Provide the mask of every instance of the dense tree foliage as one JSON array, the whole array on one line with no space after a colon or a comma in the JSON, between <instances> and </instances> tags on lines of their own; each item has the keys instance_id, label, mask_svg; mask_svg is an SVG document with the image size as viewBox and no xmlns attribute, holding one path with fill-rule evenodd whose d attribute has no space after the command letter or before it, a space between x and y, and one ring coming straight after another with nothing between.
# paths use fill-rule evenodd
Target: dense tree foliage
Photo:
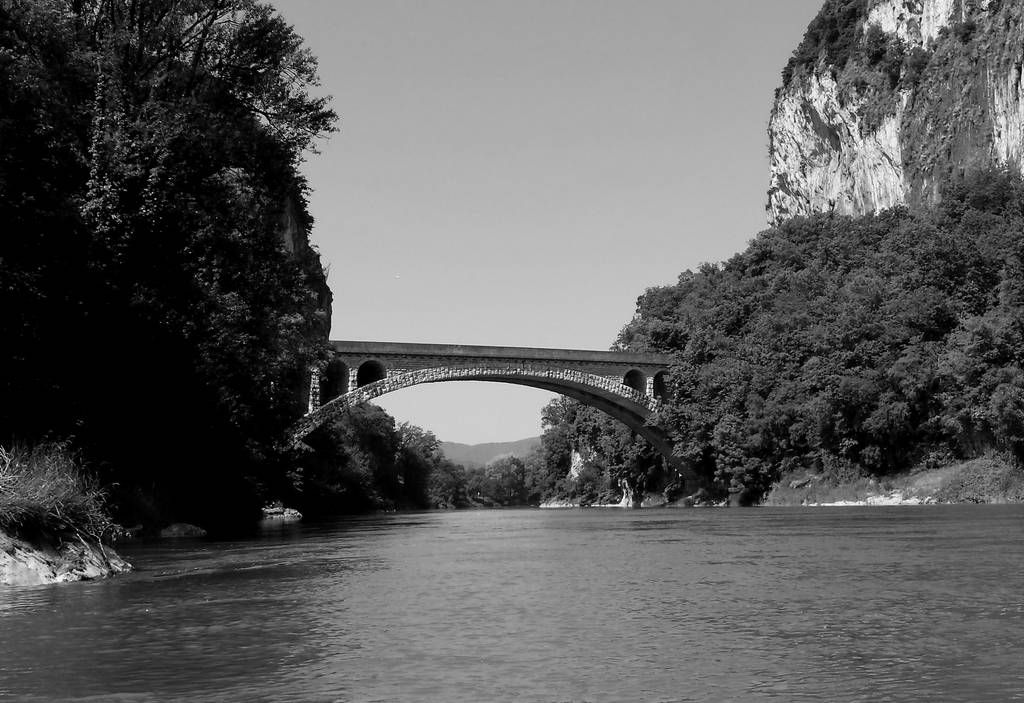
<instances>
[{"instance_id":1,"label":"dense tree foliage","mask_svg":"<svg viewBox=\"0 0 1024 703\"><path fill-rule=\"evenodd\" d=\"M309 516L326 515L377 509L495 507L535 505L540 501L540 492L532 490L534 485L527 464L515 457L501 457L484 466L467 469L448 460L442 453L440 443L432 433L406 423L398 423L382 409L372 404L364 404L352 408L330 424L320 429L306 440L315 449L301 459L301 467L292 476L294 493L289 500Z\"/></svg>"},{"instance_id":2,"label":"dense tree foliage","mask_svg":"<svg viewBox=\"0 0 1024 703\"><path fill-rule=\"evenodd\" d=\"M269 489L284 476L275 448L288 424L302 412L301 391L307 369L323 358L326 333L326 286L316 253L282 235L290 221L308 227L304 183L296 168L315 137L330 129L335 114L308 90L316 83L315 62L289 26L266 5L252 0L22 0L0 3L0 169L0 307L4 312L0 351L0 430L7 440L33 441L47 434L73 435L123 492L155 493L164 508L182 519L210 519Z\"/></svg>"},{"instance_id":3,"label":"dense tree foliage","mask_svg":"<svg viewBox=\"0 0 1024 703\"><path fill-rule=\"evenodd\" d=\"M661 473L660 458L644 462L637 459L654 450L640 444L627 429L591 409L561 397L548 405L543 412L544 433L541 444L526 457L502 456L484 466L465 468L446 459L434 434L405 423L398 423L382 409L369 403L354 407L306 439L312 449L301 458L299 469L291 475L293 492L286 500L310 516L326 515L379 509L504 507L535 506L547 501L562 500L584 505L619 502L623 495L621 479L626 478L641 489L658 490ZM573 452L582 448L588 458L584 465L573 467Z\"/></svg>"},{"instance_id":4,"label":"dense tree foliage","mask_svg":"<svg viewBox=\"0 0 1024 703\"><path fill-rule=\"evenodd\" d=\"M679 456L721 494L731 490L756 500L782 472L799 468L845 474L886 474L918 464L978 456L987 450L1007 452L1019 462L1024 456L1024 185L1016 173L986 170L947 190L941 207L923 213L896 209L860 219L827 215L794 219L759 235L748 248L722 265L705 265L696 273L684 272L676 285L650 289L639 300L636 318L623 330L621 345L673 353L673 396L658 418L672 434Z\"/></svg>"},{"instance_id":5,"label":"dense tree foliage","mask_svg":"<svg viewBox=\"0 0 1024 703\"><path fill-rule=\"evenodd\" d=\"M846 98L852 99L879 94L889 95L896 87L909 88L917 85L934 52L932 47L910 45L897 35L887 33L877 24L867 24L869 3L864 0L827 0L808 27L801 41L782 71L782 89L786 88L795 77L821 70L826 71L838 80ZM954 23L954 32L961 32L972 20ZM866 117L873 120L872 110L884 107L868 105Z\"/></svg>"},{"instance_id":6,"label":"dense tree foliage","mask_svg":"<svg viewBox=\"0 0 1024 703\"><path fill-rule=\"evenodd\" d=\"M406 423L396 424L394 418L375 405L365 404L353 408L313 434L307 441L316 450L302 457L298 471L292 475L294 496L290 500L305 513L313 516L379 509L444 507L461 507L467 504L465 496L466 479L464 470L446 459L440 449L440 443L431 433Z\"/></svg>"},{"instance_id":7,"label":"dense tree foliage","mask_svg":"<svg viewBox=\"0 0 1024 703\"><path fill-rule=\"evenodd\" d=\"M566 501L582 505L618 503L626 493L637 500L654 493L666 493L674 499L679 489L679 478L652 446L621 423L598 410L562 396L547 404L542 413L543 432L540 447L527 458L528 495L534 504L550 500Z\"/></svg>"},{"instance_id":8,"label":"dense tree foliage","mask_svg":"<svg viewBox=\"0 0 1024 703\"><path fill-rule=\"evenodd\" d=\"M526 468L522 460L515 457L502 457L491 462L481 468L468 472L467 479L467 491L469 499L476 503L491 506L512 506L528 504Z\"/></svg>"},{"instance_id":9,"label":"dense tree foliage","mask_svg":"<svg viewBox=\"0 0 1024 703\"><path fill-rule=\"evenodd\" d=\"M839 83L841 99L852 103L865 98L868 102L859 108L867 129L875 128L883 115L892 115L897 101L893 91L914 89L934 60L947 81L950 68L961 52L953 43L940 41L919 45L884 30L877 24L868 24L870 2L866 0L827 0L810 23L801 41L782 71L782 90L796 78L814 73L821 75L827 73ZM940 40L951 35L962 48L988 33L978 31L981 16L996 17L1001 3L990 2L983 6L973 0L966 0L950 19L950 23L939 30ZM983 45L968 50L969 60L976 61L978 52L984 53L987 48ZM1000 22L1012 23L1011 15L1004 15Z\"/></svg>"},{"instance_id":10,"label":"dense tree foliage","mask_svg":"<svg viewBox=\"0 0 1024 703\"><path fill-rule=\"evenodd\" d=\"M861 43L863 26L868 14L868 0L826 0L822 8L810 23L803 38L782 72L783 86L787 86L794 76L804 70L812 69L820 60L840 70L845 66L849 58L865 50Z\"/></svg>"}]
</instances>

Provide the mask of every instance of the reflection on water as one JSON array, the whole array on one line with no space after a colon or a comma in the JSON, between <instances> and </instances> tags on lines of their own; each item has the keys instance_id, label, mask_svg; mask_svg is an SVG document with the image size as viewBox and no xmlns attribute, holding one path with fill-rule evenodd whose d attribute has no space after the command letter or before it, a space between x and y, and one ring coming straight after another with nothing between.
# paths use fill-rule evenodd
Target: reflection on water
<instances>
[{"instance_id":1,"label":"reflection on water","mask_svg":"<svg viewBox=\"0 0 1024 703\"><path fill-rule=\"evenodd\" d=\"M0 700L166 701L171 700L444 701L911 701L1024 701L1024 506L922 506L836 509L483 511L372 516L272 532L259 539L225 543L187 541L126 549L138 572L99 583L0 590Z\"/></svg>"}]
</instances>

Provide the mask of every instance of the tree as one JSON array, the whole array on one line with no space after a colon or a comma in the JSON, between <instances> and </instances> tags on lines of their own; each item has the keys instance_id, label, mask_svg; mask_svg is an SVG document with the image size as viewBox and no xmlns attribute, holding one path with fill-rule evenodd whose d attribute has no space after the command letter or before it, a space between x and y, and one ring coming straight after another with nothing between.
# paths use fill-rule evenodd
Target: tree
<instances>
[{"instance_id":1,"label":"tree","mask_svg":"<svg viewBox=\"0 0 1024 703\"><path fill-rule=\"evenodd\" d=\"M0 8L4 61L0 134L17 148L4 151L0 216L12 215L13 234L0 245L2 307L20 312L5 324L2 379L5 401L0 426L23 439L73 432L108 478L129 486L156 486L161 498L181 519L230 519L231 506L255 507L259 496L281 488L286 460L276 448L287 426L300 414L307 370L325 358L328 294L318 256L281 223L290 219L309 227L305 203L306 184L296 170L304 152L335 120L325 98L313 97L316 63L289 26L267 5L251 0L26 0ZM53 329L80 341L72 364ZM202 452L169 452L163 448L184 445L203 447Z\"/></svg>"},{"instance_id":2,"label":"tree","mask_svg":"<svg viewBox=\"0 0 1024 703\"><path fill-rule=\"evenodd\" d=\"M467 496L467 476L464 468L449 461L445 460L435 466L428 479L428 500L431 507L445 509L465 507L469 504Z\"/></svg>"},{"instance_id":3,"label":"tree","mask_svg":"<svg viewBox=\"0 0 1024 703\"><path fill-rule=\"evenodd\" d=\"M513 456L496 458L485 467L484 471L494 486L492 498L502 505L509 506L527 504L526 469L522 460Z\"/></svg>"},{"instance_id":4,"label":"tree","mask_svg":"<svg viewBox=\"0 0 1024 703\"><path fill-rule=\"evenodd\" d=\"M423 508L432 506L431 485L444 496L446 504L451 496L447 487L442 488L439 481L432 484L431 478L435 472L444 471L445 458L441 450L439 440L430 432L408 423L400 423L397 428L399 445L396 460L401 476L404 498L417 507Z\"/></svg>"}]
</instances>

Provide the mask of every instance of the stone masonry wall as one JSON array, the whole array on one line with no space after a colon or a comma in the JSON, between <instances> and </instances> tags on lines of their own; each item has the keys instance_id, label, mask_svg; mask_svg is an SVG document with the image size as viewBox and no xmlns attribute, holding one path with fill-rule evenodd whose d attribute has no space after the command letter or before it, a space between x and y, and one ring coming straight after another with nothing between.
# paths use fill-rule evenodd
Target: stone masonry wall
<instances>
[{"instance_id":1,"label":"stone masonry wall","mask_svg":"<svg viewBox=\"0 0 1024 703\"><path fill-rule=\"evenodd\" d=\"M556 385L563 384L599 395L614 398L639 408L646 414L655 411L661 403L656 399L622 384L619 376L609 378L580 370L509 365L502 366L480 366L448 367L444 366L408 370L390 369L386 378L352 390L320 408L314 410L297 425L293 434L294 441L298 442L317 427L328 422L349 407L363 403L390 392L425 383L459 380L495 380L516 379L546 381ZM648 393L651 386L648 381Z\"/></svg>"}]
</instances>

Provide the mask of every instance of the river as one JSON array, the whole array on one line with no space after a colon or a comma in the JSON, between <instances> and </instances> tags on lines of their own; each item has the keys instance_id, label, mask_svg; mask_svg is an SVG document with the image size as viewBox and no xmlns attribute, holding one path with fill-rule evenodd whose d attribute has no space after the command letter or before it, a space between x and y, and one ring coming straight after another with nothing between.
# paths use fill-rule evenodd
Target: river
<instances>
[{"instance_id":1,"label":"river","mask_svg":"<svg viewBox=\"0 0 1024 703\"><path fill-rule=\"evenodd\" d=\"M1024 701L1024 506L917 506L860 508L501 510L376 515L286 528L233 542L177 541L123 548L139 570L129 575L99 582L29 588L0 588L0 699L24 701L623 701Z\"/></svg>"}]
</instances>

